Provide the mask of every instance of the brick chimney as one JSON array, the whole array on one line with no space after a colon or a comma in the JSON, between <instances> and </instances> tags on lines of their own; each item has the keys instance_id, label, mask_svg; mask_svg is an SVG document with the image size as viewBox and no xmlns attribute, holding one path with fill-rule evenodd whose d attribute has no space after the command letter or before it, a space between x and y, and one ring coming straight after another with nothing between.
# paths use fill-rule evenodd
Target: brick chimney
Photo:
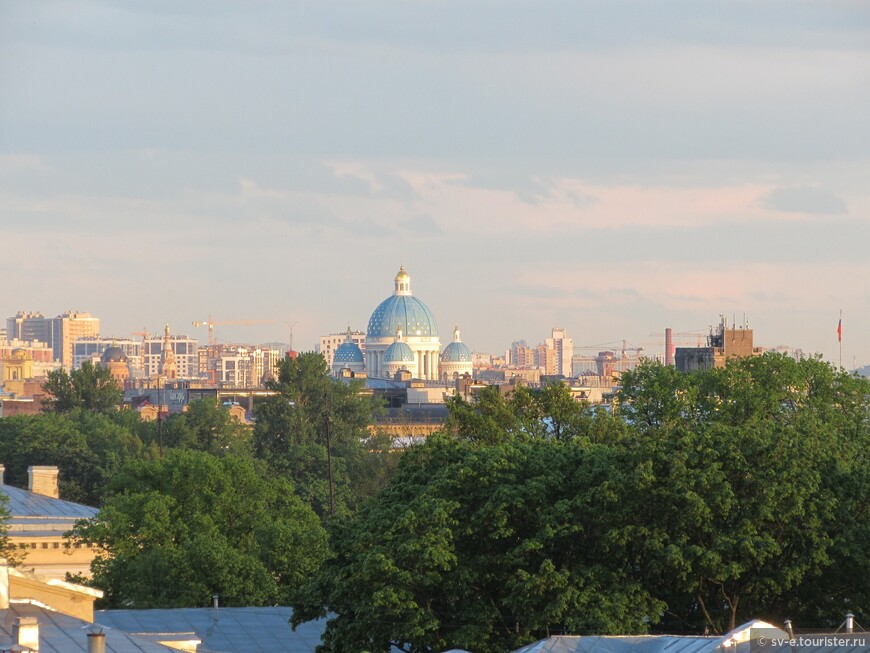
<instances>
[{"instance_id":1,"label":"brick chimney","mask_svg":"<svg viewBox=\"0 0 870 653\"><path fill-rule=\"evenodd\" d=\"M28 469L28 489L34 493L53 498L59 498L58 479L58 467L54 466L30 466Z\"/></svg>"}]
</instances>

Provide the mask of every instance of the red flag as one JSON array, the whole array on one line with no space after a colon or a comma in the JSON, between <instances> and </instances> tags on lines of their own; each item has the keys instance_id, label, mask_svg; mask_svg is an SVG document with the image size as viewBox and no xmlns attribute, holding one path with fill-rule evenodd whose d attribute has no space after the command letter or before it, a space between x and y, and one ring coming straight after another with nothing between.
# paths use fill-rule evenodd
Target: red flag
<instances>
[{"instance_id":1,"label":"red flag","mask_svg":"<svg viewBox=\"0 0 870 653\"><path fill-rule=\"evenodd\" d=\"M838 342L842 342L842 318L840 318L837 329L838 341Z\"/></svg>"}]
</instances>

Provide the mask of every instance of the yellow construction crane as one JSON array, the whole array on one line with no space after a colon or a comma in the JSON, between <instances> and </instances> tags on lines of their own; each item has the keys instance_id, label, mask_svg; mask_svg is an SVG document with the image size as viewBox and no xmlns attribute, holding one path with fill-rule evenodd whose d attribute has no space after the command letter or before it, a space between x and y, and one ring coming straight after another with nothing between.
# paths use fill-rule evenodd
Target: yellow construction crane
<instances>
[{"instance_id":1,"label":"yellow construction crane","mask_svg":"<svg viewBox=\"0 0 870 653\"><path fill-rule=\"evenodd\" d=\"M152 335L147 331L147 327L143 327L142 331L131 332L133 336L134 335L137 335L142 337L143 342L147 339L149 335Z\"/></svg>"},{"instance_id":2,"label":"yellow construction crane","mask_svg":"<svg viewBox=\"0 0 870 653\"><path fill-rule=\"evenodd\" d=\"M207 321L195 321L191 324L195 327L208 326L208 331L209 347L213 347L215 343L214 340L214 329L215 325L241 325L264 324L275 323L277 320L221 320L217 321L213 320L211 315L209 315Z\"/></svg>"}]
</instances>

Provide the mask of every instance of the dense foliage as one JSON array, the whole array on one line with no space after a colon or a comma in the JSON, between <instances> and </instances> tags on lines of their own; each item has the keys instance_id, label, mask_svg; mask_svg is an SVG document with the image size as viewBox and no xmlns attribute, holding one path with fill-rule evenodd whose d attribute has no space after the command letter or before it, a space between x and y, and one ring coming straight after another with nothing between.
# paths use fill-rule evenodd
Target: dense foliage
<instances>
[{"instance_id":1,"label":"dense foliage","mask_svg":"<svg viewBox=\"0 0 870 653\"><path fill-rule=\"evenodd\" d=\"M96 521L78 526L74 537L101 547L106 553L95 562L92 584L106 591L105 606L151 607L208 605L214 592L221 595L223 605L287 604L290 591L309 577L327 552L326 535L313 507L325 521L330 510L329 476L333 476L335 515L348 515L364 497L373 496L384 485L396 458L369 429L376 405L358 384L347 386L330 378L322 356L312 353L284 363L279 380L272 385L278 394L256 406L259 421L256 430L233 419L227 408L210 399L191 403L185 413L170 415L158 422L142 422L137 411L118 410L120 391L104 368L88 365L71 373L53 372L44 387L55 397L45 404L42 415L11 417L0 421L0 461L6 465L6 482L26 487L28 465L57 465L60 471L60 497L102 508Z\"/></svg>"},{"instance_id":2,"label":"dense foliage","mask_svg":"<svg viewBox=\"0 0 870 653\"><path fill-rule=\"evenodd\" d=\"M372 433L369 428L378 405L370 396L362 393L363 385L359 380L346 384L330 378L323 355L313 352L300 354L297 358L282 361L278 378L268 386L278 394L257 403L254 436L255 455L267 462L274 473L291 479L301 497L320 515L348 516L363 499L373 495L383 487L394 464L388 441Z\"/></svg>"},{"instance_id":3,"label":"dense foliage","mask_svg":"<svg viewBox=\"0 0 870 653\"><path fill-rule=\"evenodd\" d=\"M292 485L283 479L267 478L251 459L232 456L216 457L205 452L178 450L159 460L131 462L111 482L102 508L96 520L79 524L73 533L76 539L99 546L104 553L93 563L93 585L105 591L105 606L135 608L209 606L214 593L220 595L222 604L229 606L286 604L290 592L316 569L327 550L326 534L313 511L294 494Z\"/></svg>"},{"instance_id":4,"label":"dense foliage","mask_svg":"<svg viewBox=\"0 0 870 653\"><path fill-rule=\"evenodd\" d=\"M555 385L538 392L520 390L508 398L486 390L476 406L453 400L450 432L405 455L389 488L331 531L333 554L294 603L294 623L331 614L322 651L386 650L389 645L418 652L458 647L476 651L503 651L553 632L594 633L724 631L752 617L793 618L810 626L839 622L845 605L858 612L870 603L870 588L860 573L870 565L866 544L870 519L868 384L819 362L768 355L729 363L728 367L688 376L652 363L624 376L614 416L571 402L566 389Z\"/></svg>"},{"instance_id":5,"label":"dense foliage","mask_svg":"<svg viewBox=\"0 0 870 653\"><path fill-rule=\"evenodd\" d=\"M118 415L96 413L84 410L75 410L65 414L49 413L31 416L13 416L0 420L0 460L5 466L5 483L21 487L27 487L27 468L32 465L57 465L60 471L59 484L61 498L90 505L98 505L105 486L126 461L141 455L146 451L142 440L118 419Z\"/></svg>"},{"instance_id":6,"label":"dense foliage","mask_svg":"<svg viewBox=\"0 0 870 653\"><path fill-rule=\"evenodd\" d=\"M44 409L60 413L64 413L77 409L83 409L96 412L105 412L119 408L123 395L122 388L112 376L109 368L99 365L95 365L90 361L85 361L80 368L69 372L62 368L50 371L42 388L51 396L44 401Z\"/></svg>"}]
</instances>

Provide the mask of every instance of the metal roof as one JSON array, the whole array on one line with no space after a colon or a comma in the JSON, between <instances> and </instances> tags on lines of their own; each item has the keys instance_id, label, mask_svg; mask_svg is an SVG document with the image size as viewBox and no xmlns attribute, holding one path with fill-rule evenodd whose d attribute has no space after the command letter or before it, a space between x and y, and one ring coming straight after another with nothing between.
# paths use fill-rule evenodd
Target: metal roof
<instances>
[{"instance_id":1,"label":"metal roof","mask_svg":"<svg viewBox=\"0 0 870 653\"><path fill-rule=\"evenodd\" d=\"M834 633L828 632L795 634L795 645L793 646L786 632L770 623L760 620L753 620L736 628L725 635L708 637L694 636L554 636L518 649L513 653L749 653L761 651L772 653L866 653L870 648L866 643L870 633Z\"/></svg>"},{"instance_id":2,"label":"metal roof","mask_svg":"<svg viewBox=\"0 0 870 653\"><path fill-rule=\"evenodd\" d=\"M261 607L221 608L191 608L136 610L108 610L95 612L95 623L151 639L159 632L163 641L168 641L168 633L194 633L202 642L198 648L198 653L234 653L242 651L246 653L312 653L320 642L325 626L326 619L301 624L295 632L288 623L293 611L288 607Z\"/></svg>"},{"instance_id":3,"label":"metal roof","mask_svg":"<svg viewBox=\"0 0 870 653\"><path fill-rule=\"evenodd\" d=\"M583 653L651 653L710 653L721 640L717 637L637 636L553 636L517 650L515 653Z\"/></svg>"},{"instance_id":4,"label":"metal roof","mask_svg":"<svg viewBox=\"0 0 870 653\"><path fill-rule=\"evenodd\" d=\"M93 625L81 620L31 604L19 604L13 603L9 609L0 610L0 650L8 648L13 644L12 631L17 617L35 617L39 625L40 653L72 653L88 651L87 633L97 631ZM178 653L173 649L135 636L121 630L105 630L106 653Z\"/></svg>"},{"instance_id":5,"label":"metal roof","mask_svg":"<svg viewBox=\"0 0 870 653\"><path fill-rule=\"evenodd\" d=\"M5 485L0 485L0 490L8 496L9 500L8 508L13 518L20 517L54 517L74 519L93 518L99 510L85 505L44 496L30 491L3 484Z\"/></svg>"}]
</instances>

